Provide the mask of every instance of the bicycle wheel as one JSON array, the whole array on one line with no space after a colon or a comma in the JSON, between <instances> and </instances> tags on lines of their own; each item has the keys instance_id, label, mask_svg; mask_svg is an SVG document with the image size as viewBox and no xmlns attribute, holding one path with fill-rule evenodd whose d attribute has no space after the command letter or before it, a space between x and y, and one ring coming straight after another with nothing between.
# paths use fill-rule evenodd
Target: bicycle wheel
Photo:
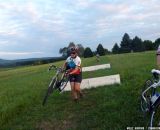
<instances>
[{"instance_id":1,"label":"bicycle wheel","mask_svg":"<svg viewBox=\"0 0 160 130\"><path fill-rule=\"evenodd\" d=\"M63 91L66 86L68 82L69 78L68 76L63 75L63 76L60 81L59 89L60 93L63 92Z\"/></svg>"},{"instance_id":2,"label":"bicycle wheel","mask_svg":"<svg viewBox=\"0 0 160 130\"><path fill-rule=\"evenodd\" d=\"M68 80L64 80L61 82L60 89L59 88L60 92L62 92L66 86L68 82Z\"/></svg>"},{"instance_id":3,"label":"bicycle wheel","mask_svg":"<svg viewBox=\"0 0 160 130\"><path fill-rule=\"evenodd\" d=\"M144 112L146 112L150 110L151 101L150 103L150 101L152 96L155 92L155 90L153 89L151 89L145 93L144 96L146 98L146 102L143 98L141 94L141 110ZM150 79L146 81L142 89L142 93L149 87L153 84L153 80Z\"/></svg>"},{"instance_id":4,"label":"bicycle wheel","mask_svg":"<svg viewBox=\"0 0 160 130\"><path fill-rule=\"evenodd\" d=\"M46 102L48 97L53 91L56 85L56 78L53 78L50 83L44 98L42 104L44 106Z\"/></svg>"},{"instance_id":5,"label":"bicycle wheel","mask_svg":"<svg viewBox=\"0 0 160 130\"><path fill-rule=\"evenodd\" d=\"M155 110L152 111L150 123L150 127L160 127L160 105L158 106L157 106Z\"/></svg>"}]
</instances>

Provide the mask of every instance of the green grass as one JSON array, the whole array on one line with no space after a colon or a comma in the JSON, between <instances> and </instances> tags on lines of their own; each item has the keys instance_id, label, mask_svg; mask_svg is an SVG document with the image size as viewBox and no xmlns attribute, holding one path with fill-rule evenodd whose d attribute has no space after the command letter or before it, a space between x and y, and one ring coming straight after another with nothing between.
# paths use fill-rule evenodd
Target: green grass
<instances>
[{"instance_id":1,"label":"green grass","mask_svg":"<svg viewBox=\"0 0 160 130\"><path fill-rule=\"evenodd\" d=\"M0 129L5 130L65 130L124 130L128 126L146 126L146 120L144 120L142 112L140 110L140 102L139 97L142 86L145 80L151 76L150 70L155 67L156 62L155 59L155 52L145 52L143 53L138 53L115 55L102 56L99 64L107 63L111 63L112 70L100 70L93 72L88 72L83 73L83 77L85 78L101 76L119 73L121 77L121 85L104 86L94 89L86 90L82 91L85 93L85 98L76 104L71 100L70 92L66 92L62 94L60 94L57 92L50 96L48 101L45 107L42 106L42 101L49 82L54 72L47 73L48 65L30 66L18 68L11 69L7 69L0 71ZM95 58L82 59L83 66L88 66L97 64ZM61 66L63 62L57 62L56 65Z\"/></svg>"}]
</instances>

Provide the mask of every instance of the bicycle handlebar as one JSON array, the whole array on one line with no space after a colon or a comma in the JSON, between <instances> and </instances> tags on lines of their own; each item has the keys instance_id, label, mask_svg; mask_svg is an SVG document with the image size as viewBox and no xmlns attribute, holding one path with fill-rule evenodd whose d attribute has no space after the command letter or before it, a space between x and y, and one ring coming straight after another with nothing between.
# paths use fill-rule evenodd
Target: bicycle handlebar
<instances>
[{"instance_id":1,"label":"bicycle handlebar","mask_svg":"<svg viewBox=\"0 0 160 130\"><path fill-rule=\"evenodd\" d=\"M54 65L50 65L48 69L49 72L50 70L55 69L56 71L63 72L67 72L60 67L58 67Z\"/></svg>"},{"instance_id":2,"label":"bicycle handlebar","mask_svg":"<svg viewBox=\"0 0 160 130\"><path fill-rule=\"evenodd\" d=\"M57 68L55 65L50 65L48 69L49 72L52 68L58 69Z\"/></svg>"}]
</instances>

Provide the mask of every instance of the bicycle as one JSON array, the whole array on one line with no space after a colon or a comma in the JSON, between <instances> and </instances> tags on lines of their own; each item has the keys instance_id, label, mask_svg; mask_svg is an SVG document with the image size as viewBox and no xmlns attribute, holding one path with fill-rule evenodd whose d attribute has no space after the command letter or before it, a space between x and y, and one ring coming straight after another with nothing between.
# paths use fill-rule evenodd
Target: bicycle
<instances>
[{"instance_id":1,"label":"bicycle","mask_svg":"<svg viewBox=\"0 0 160 130\"><path fill-rule=\"evenodd\" d=\"M60 92L61 93L62 93L68 82L68 80L67 71L62 69L62 68L59 67L59 68L54 65L51 65L48 70L49 71L53 69L57 70L56 71L56 73L52 78L50 82L46 93L43 100L42 105L44 106L46 103L48 96L52 94L54 90L59 90Z\"/></svg>"},{"instance_id":2,"label":"bicycle","mask_svg":"<svg viewBox=\"0 0 160 130\"><path fill-rule=\"evenodd\" d=\"M152 77L154 78L148 79L145 83L143 89L142 87L141 100L141 109L144 113L145 114L149 113L150 117L149 125L152 130L152 127L156 127L160 128L160 93L158 93L158 86L160 89L160 78L159 80L160 71L158 70L153 69L151 72L153 76Z\"/></svg>"}]
</instances>

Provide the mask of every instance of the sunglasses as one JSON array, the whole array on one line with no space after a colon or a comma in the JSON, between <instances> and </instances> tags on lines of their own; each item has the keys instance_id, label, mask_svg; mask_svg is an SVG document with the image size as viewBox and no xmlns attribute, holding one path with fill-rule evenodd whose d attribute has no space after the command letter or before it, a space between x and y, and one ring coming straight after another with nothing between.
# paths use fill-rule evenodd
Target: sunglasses
<instances>
[{"instance_id":1,"label":"sunglasses","mask_svg":"<svg viewBox=\"0 0 160 130\"><path fill-rule=\"evenodd\" d=\"M74 52L70 53L73 54L77 54Z\"/></svg>"}]
</instances>

